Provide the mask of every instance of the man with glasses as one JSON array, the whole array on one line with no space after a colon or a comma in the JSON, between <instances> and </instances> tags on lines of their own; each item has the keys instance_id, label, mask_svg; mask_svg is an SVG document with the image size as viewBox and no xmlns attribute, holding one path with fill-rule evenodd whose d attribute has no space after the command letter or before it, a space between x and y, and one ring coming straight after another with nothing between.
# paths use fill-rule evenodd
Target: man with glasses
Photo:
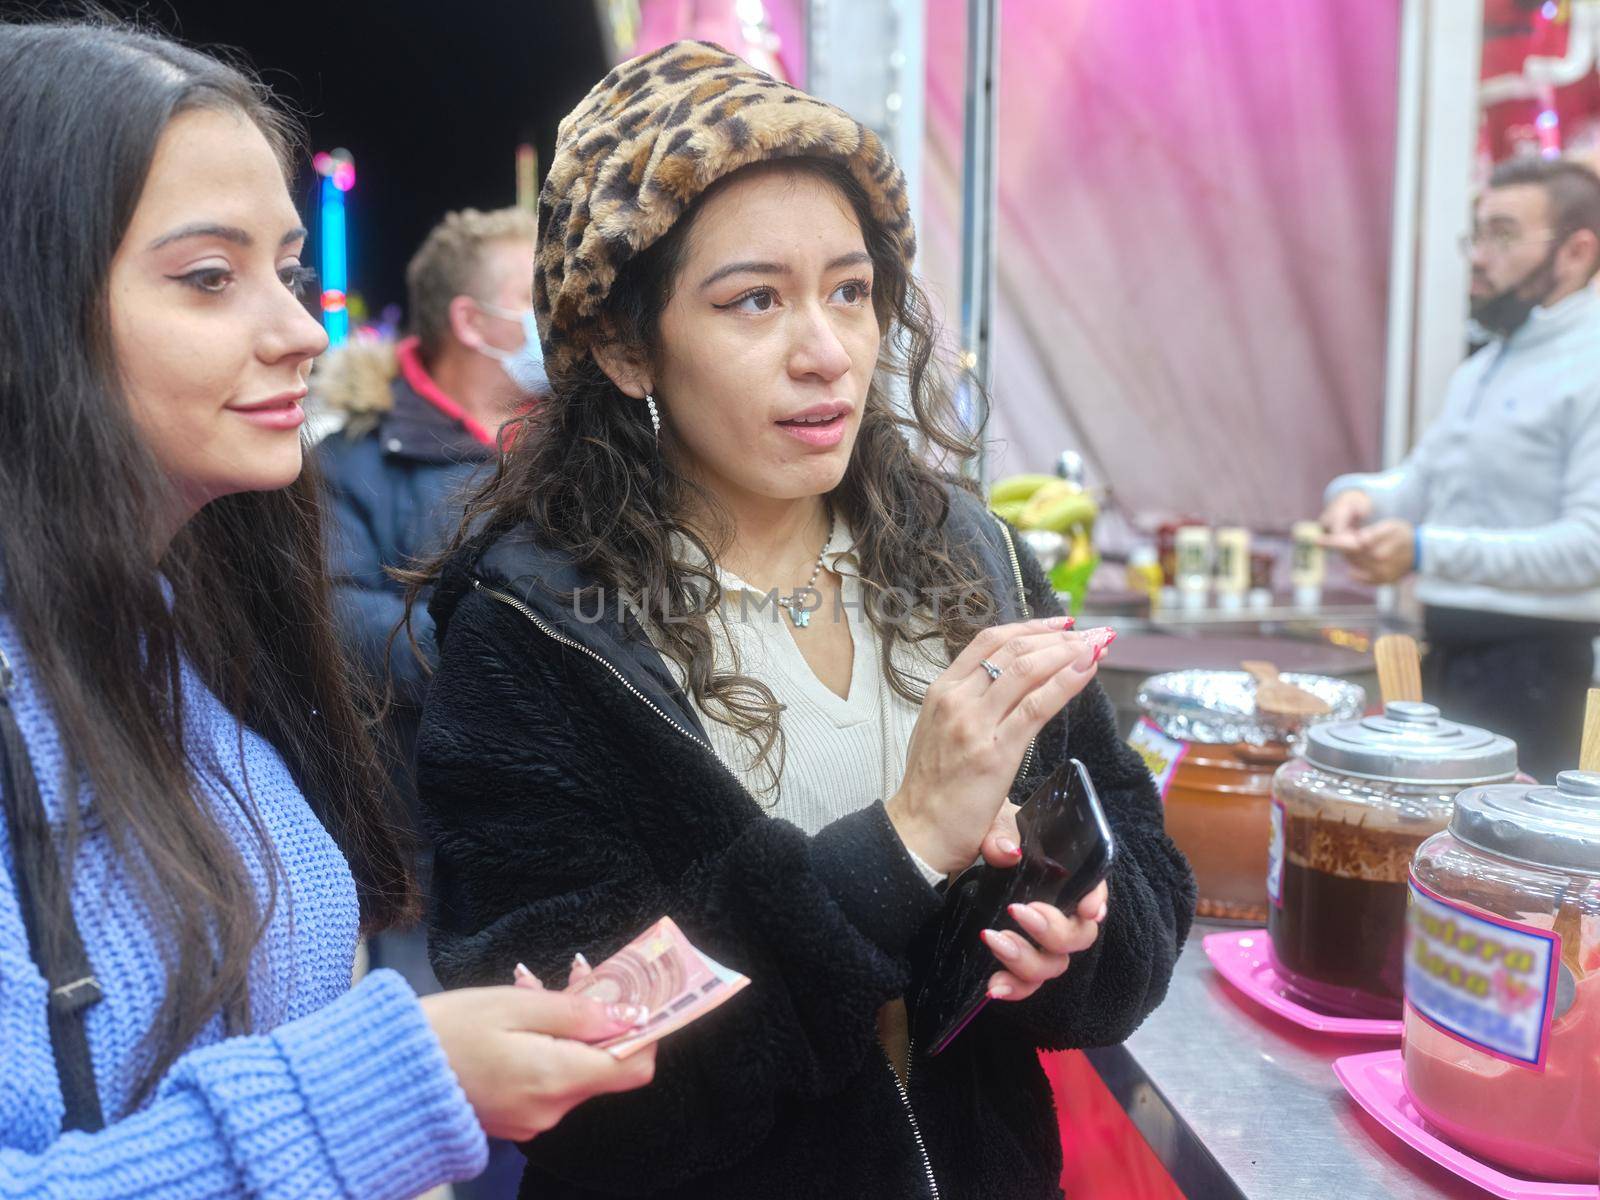
<instances>
[{"instance_id":1,"label":"man with glasses","mask_svg":"<svg viewBox=\"0 0 1600 1200\"><path fill-rule=\"evenodd\" d=\"M1600 297L1592 281L1600 264L1600 178L1578 163L1519 159L1496 168L1477 204L1473 234L1463 242L1472 265L1470 313L1492 340L1452 374L1442 414L1402 465L1388 473L1344 475L1329 484L1323 521L1329 546L1344 553L1363 582L1386 585L1416 572L1428 646L1424 667L1424 692L1453 718L1489 727L1518 741L1523 768L1547 783L1559 769L1576 765L1584 700L1594 672L1593 639L1600 634Z\"/></svg>"}]
</instances>

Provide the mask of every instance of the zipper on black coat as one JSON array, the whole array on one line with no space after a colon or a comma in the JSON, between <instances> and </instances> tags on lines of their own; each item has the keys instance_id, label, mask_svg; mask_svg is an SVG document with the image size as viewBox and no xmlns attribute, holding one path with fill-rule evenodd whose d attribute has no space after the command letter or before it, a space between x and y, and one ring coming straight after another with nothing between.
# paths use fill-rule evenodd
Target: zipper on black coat
<instances>
[{"instance_id":1,"label":"zipper on black coat","mask_svg":"<svg viewBox=\"0 0 1600 1200\"><path fill-rule=\"evenodd\" d=\"M625 689L677 732L709 752L715 753L706 741L684 727L646 696L601 654L556 630L540 617L526 604L510 594L488 586L474 577L473 588L518 612L543 633L558 643L585 655L606 669ZM885 1053L884 1058L908 1121L919 1156L931 1200L942 1200L939 1188L909 1094L909 1085L915 1049L914 1039L908 1039L906 1074L904 1083ZM1023 617L1027 620L1031 615L1019 561L1009 530L1000 522L999 527L1006 542ZM1036 739L1030 741L1017 778L1026 780L1036 750Z\"/></svg>"}]
</instances>

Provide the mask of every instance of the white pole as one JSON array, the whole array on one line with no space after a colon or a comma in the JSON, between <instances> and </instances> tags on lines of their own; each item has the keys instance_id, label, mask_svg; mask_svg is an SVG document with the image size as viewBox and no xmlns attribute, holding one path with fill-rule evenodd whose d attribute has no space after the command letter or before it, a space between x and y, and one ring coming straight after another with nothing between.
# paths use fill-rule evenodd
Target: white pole
<instances>
[{"instance_id":1,"label":"white pole","mask_svg":"<svg viewBox=\"0 0 1600 1200\"><path fill-rule=\"evenodd\" d=\"M1400 13L1396 135L1387 325L1385 377L1381 448L1383 468L1393 468L1403 459L1412 441L1412 347L1415 312L1417 213L1421 169L1422 121L1422 97L1425 74L1424 31L1426 0L1403 0Z\"/></svg>"},{"instance_id":2,"label":"white pole","mask_svg":"<svg viewBox=\"0 0 1600 1200\"><path fill-rule=\"evenodd\" d=\"M1480 118L1478 97L1483 23L1483 0L1429 0L1427 70L1417 264L1416 335L1413 373L1415 414L1413 436L1419 435L1440 412L1449 378L1464 358L1470 268L1457 242L1470 227L1474 169Z\"/></svg>"},{"instance_id":3,"label":"white pole","mask_svg":"<svg viewBox=\"0 0 1600 1200\"><path fill-rule=\"evenodd\" d=\"M984 423L986 399L992 380L992 324L994 307L997 188L998 41L1000 0L967 0L968 14L962 198L961 364L966 379L960 393L962 418L971 432ZM980 485L986 483L987 452L982 440L972 468Z\"/></svg>"}]
</instances>

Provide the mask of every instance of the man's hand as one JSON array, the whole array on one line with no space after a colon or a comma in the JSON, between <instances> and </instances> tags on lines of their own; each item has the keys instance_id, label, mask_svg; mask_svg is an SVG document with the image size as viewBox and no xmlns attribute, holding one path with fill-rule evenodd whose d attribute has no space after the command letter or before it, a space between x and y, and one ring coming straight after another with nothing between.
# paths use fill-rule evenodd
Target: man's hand
<instances>
[{"instance_id":1,"label":"man's hand","mask_svg":"<svg viewBox=\"0 0 1600 1200\"><path fill-rule=\"evenodd\" d=\"M1348 489L1336 495L1326 508L1320 519L1323 528L1332 539L1344 539L1366 525L1373 515L1374 507L1371 496L1366 492L1356 489Z\"/></svg>"},{"instance_id":2,"label":"man's hand","mask_svg":"<svg viewBox=\"0 0 1600 1200\"><path fill-rule=\"evenodd\" d=\"M1347 542L1338 546L1345 554L1358 581L1373 586L1394 583L1409 574L1415 567L1415 528L1410 522L1399 519L1387 519L1360 529L1350 535Z\"/></svg>"}]
</instances>

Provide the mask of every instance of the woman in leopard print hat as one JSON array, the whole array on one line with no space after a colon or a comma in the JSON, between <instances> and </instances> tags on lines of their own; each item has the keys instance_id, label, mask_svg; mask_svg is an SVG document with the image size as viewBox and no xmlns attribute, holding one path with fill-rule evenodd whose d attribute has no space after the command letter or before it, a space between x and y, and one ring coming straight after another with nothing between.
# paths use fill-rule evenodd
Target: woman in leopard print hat
<instances>
[{"instance_id":1,"label":"woman in leopard print hat","mask_svg":"<svg viewBox=\"0 0 1600 1200\"><path fill-rule=\"evenodd\" d=\"M526 418L450 552L425 572L442 655L419 737L419 784L436 851L434 966L449 986L507 981L519 960L558 987L666 914L706 953L752 980L746 991L662 1043L652 1086L591 1103L530 1144L524 1195L543 1197L950 1197L1031 1200L1060 1196L1061 1144L1038 1049L1120 1042L1161 998L1193 908L1192 878L1168 839L1149 774L1117 736L1111 706L1093 677L1106 639L1072 632L1038 566L954 473L973 449L934 363L934 332L916 280L903 177L876 137L847 115L703 43L680 43L616 68L566 118L542 198L534 296L553 395ZM991 1003L946 1051L932 1058L907 1035L914 945L940 911L939 883L980 856L1003 868L1017 863L1015 805L1068 755L1088 765L1119 841L1111 879L1070 912L1039 904L1013 911L1010 932L989 931Z\"/></svg>"}]
</instances>

